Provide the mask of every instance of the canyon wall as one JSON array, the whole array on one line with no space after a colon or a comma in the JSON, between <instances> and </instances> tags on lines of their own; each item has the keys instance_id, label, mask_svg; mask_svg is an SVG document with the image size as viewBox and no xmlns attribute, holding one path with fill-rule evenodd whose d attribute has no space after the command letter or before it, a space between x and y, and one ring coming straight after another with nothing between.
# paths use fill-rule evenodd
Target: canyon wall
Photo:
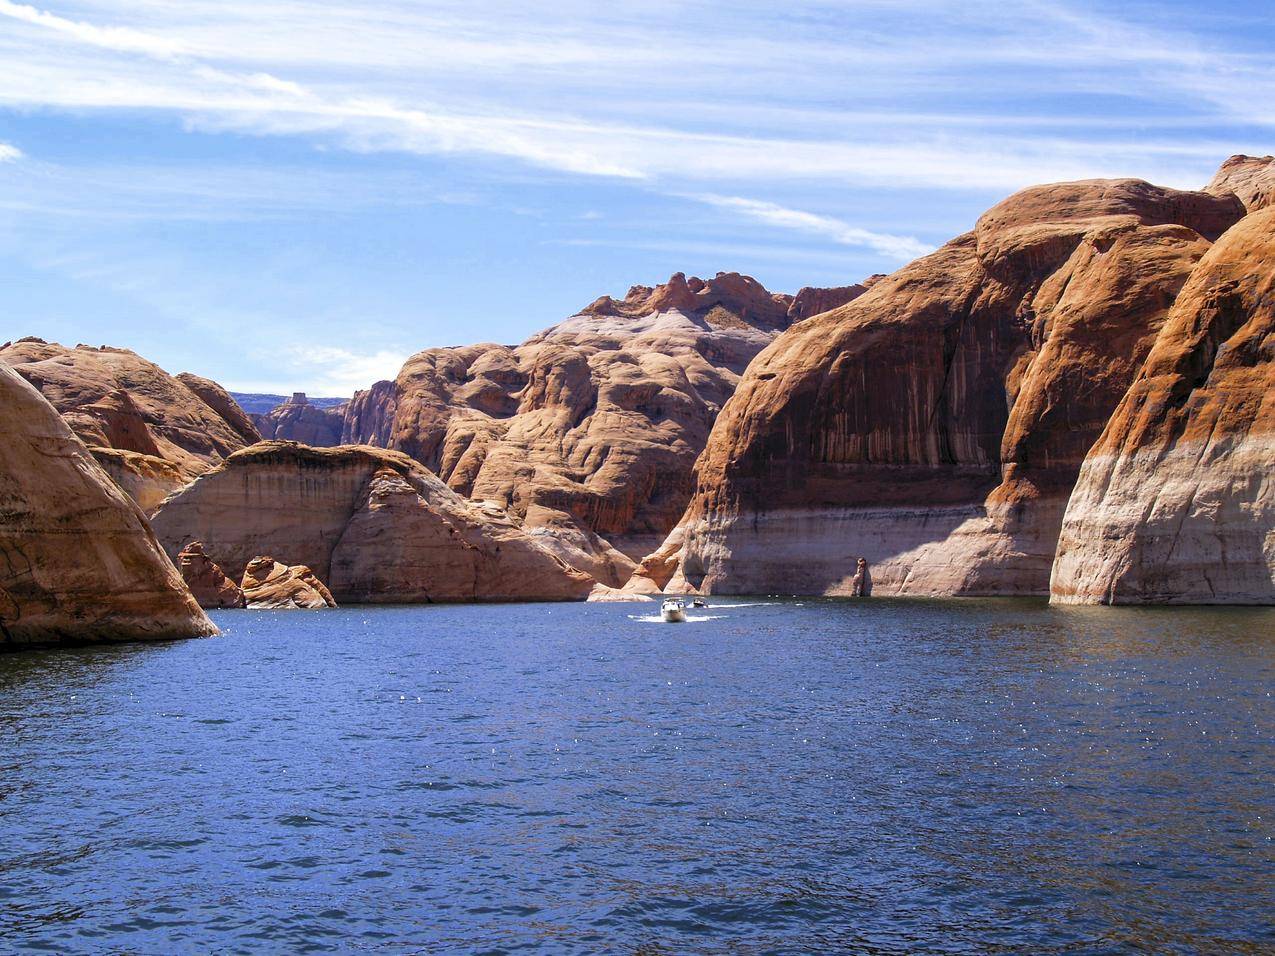
<instances>
[{"instance_id":1,"label":"canyon wall","mask_svg":"<svg viewBox=\"0 0 1275 956\"><path fill-rule=\"evenodd\" d=\"M795 324L754 360L717 421L696 469L696 492L678 530L645 563L629 589L698 588L708 592L849 594L859 557L868 559L873 593L908 595L1046 594L1067 502L1087 454L1142 365L1182 286L1213 242L1245 214L1245 205L1231 192L1177 192L1133 179L1056 184L1023 190L987 212L972 231L872 286L848 305Z\"/></svg>"},{"instance_id":2,"label":"canyon wall","mask_svg":"<svg viewBox=\"0 0 1275 956\"><path fill-rule=\"evenodd\" d=\"M1225 234L1196 267L1160 331L1148 360L1087 457L1066 512L1052 580L1052 600L1061 603L1180 603L1275 604L1275 205L1254 206L1249 215Z\"/></svg>"},{"instance_id":3,"label":"canyon wall","mask_svg":"<svg viewBox=\"0 0 1275 956\"><path fill-rule=\"evenodd\" d=\"M46 644L167 639L210 635L217 632L185 587L177 571L164 554L136 504L113 483L53 407L6 364L0 362L0 647Z\"/></svg>"},{"instance_id":4,"label":"canyon wall","mask_svg":"<svg viewBox=\"0 0 1275 956\"><path fill-rule=\"evenodd\" d=\"M693 489L692 468L715 418L752 358L794 320L849 301L865 291L864 286L804 290L797 296L772 294L750 277L725 273L706 281L677 274L662 286L635 286L622 301L603 296L579 314L517 346L483 345L425 351L411 357L394 383L382 383L356 396L346 413L343 440L399 449L438 474L456 492L506 510L526 529L544 533L566 559L607 584L619 585L631 574L635 559L655 547L681 516Z\"/></svg>"},{"instance_id":5,"label":"canyon wall","mask_svg":"<svg viewBox=\"0 0 1275 956\"><path fill-rule=\"evenodd\" d=\"M169 553L175 555L194 541L200 541L206 554L232 578L239 579L253 558L267 555L286 565L310 567L339 603L410 603L481 600L563 600L584 598L596 580L564 562L536 534L526 532L500 508L463 499L409 457L397 452L361 446L315 449L293 443L265 442L236 453L166 501L153 517L153 526Z\"/></svg>"}]
</instances>

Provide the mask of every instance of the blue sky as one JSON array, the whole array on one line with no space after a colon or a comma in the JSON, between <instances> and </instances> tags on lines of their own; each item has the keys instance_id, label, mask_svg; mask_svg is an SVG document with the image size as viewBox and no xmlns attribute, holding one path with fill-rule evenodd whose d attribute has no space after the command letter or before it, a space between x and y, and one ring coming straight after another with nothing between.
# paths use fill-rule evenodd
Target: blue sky
<instances>
[{"instance_id":1,"label":"blue sky","mask_svg":"<svg viewBox=\"0 0 1275 956\"><path fill-rule=\"evenodd\" d=\"M52 340L130 346L171 370L205 373L235 389L345 394L395 372L404 357L421 348L481 341L518 342L603 294L664 280L671 272L747 271L775 291L849 282L896 267L969 227L984 208L1024 184L1099 176L1137 176L1169 185L1199 188L1228 154L1275 152L1275 26L1266 3L862 2L855 0L593 2L205 0L0 0L0 340L33 333Z\"/></svg>"}]
</instances>

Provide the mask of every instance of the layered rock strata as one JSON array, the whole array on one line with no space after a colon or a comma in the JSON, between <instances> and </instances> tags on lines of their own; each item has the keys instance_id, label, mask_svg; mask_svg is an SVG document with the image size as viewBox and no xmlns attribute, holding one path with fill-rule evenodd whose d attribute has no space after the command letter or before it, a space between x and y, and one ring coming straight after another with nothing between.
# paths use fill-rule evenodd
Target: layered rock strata
<instances>
[{"instance_id":1,"label":"layered rock strata","mask_svg":"<svg viewBox=\"0 0 1275 956\"><path fill-rule=\"evenodd\" d=\"M1064 510L1085 456L1141 366L1180 288L1211 244L1246 212L1237 196L1163 189L1134 179L1069 183L1026 189L988 211L969 233L873 285L851 303L793 326L754 360L716 424L697 467L697 491L676 534L627 589L652 589L675 567L665 586L679 590L850 594L860 557L870 563L873 595L1046 594Z\"/></svg>"},{"instance_id":2,"label":"layered rock strata","mask_svg":"<svg viewBox=\"0 0 1275 956\"><path fill-rule=\"evenodd\" d=\"M1086 460L1066 511L1052 581L1052 600L1061 603L1126 603L1275 604L1275 205L1251 213L1224 235L1196 267L1163 326L1147 361Z\"/></svg>"},{"instance_id":3,"label":"layered rock strata","mask_svg":"<svg viewBox=\"0 0 1275 956\"><path fill-rule=\"evenodd\" d=\"M692 468L716 416L754 356L795 319L849 301L865 291L862 286L803 291L797 297L772 294L751 278L732 273L705 280L676 275L660 287L635 286L622 301L603 296L578 315L513 348L495 345L428 350L411 357L396 380L357 394L347 413L343 439L399 449L437 473L455 492L506 509L528 532L538 534L565 559L610 586L622 584L633 570L635 559L655 547L681 516L692 490Z\"/></svg>"},{"instance_id":4,"label":"layered rock strata","mask_svg":"<svg viewBox=\"0 0 1275 956\"><path fill-rule=\"evenodd\" d=\"M368 447L314 449L292 443L266 442L237 453L166 501L152 519L167 549L174 554L195 539L203 542L209 555L231 576L241 575L254 557L272 554L281 564L309 566L340 603L416 603L434 601L514 600L563 600L584 598L595 582L591 576L570 566L498 507L463 499L417 463L401 453Z\"/></svg>"},{"instance_id":5,"label":"layered rock strata","mask_svg":"<svg viewBox=\"0 0 1275 956\"><path fill-rule=\"evenodd\" d=\"M0 648L47 644L169 639L216 634L216 630L185 587L177 571L161 549L137 506L114 484L51 405L7 365L0 363Z\"/></svg>"},{"instance_id":6,"label":"layered rock strata","mask_svg":"<svg viewBox=\"0 0 1275 956\"><path fill-rule=\"evenodd\" d=\"M320 609L333 608L337 605L331 593L309 567L303 565L287 566L268 556L258 556L246 565L241 584L243 597L249 609Z\"/></svg>"}]
</instances>

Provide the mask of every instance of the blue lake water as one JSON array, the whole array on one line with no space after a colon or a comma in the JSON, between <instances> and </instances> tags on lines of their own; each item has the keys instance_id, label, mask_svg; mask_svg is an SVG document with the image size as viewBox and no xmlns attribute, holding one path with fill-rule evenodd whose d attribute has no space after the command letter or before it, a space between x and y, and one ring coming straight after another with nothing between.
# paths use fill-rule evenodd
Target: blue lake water
<instances>
[{"instance_id":1,"label":"blue lake water","mask_svg":"<svg viewBox=\"0 0 1275 956\"><path fill-rule=\"evenodd\" d=\"M899 602L871 599L713 608L684 626L645 622L654 605L543 605L356 608L327 612L220 612L223 637L188 642L25 653L0 657L0 950L65 952L666 953L1271 953L1275 945L1275 609L1052 609L1036 601Z\"/></svg>"}]
</instances>

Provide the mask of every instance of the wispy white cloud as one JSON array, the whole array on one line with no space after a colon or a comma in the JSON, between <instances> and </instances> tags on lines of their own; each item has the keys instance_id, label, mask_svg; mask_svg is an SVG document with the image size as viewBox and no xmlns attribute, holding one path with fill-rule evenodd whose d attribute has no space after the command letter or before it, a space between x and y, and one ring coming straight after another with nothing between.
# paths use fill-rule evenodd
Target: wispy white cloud
<instances>
[{"instance_id":1,"label":"wispy white cloud","mask_svg":"<svg viewBox=\"0 0 1275 956\"><path fill-rule=\"evenodd\" d=\"M789 208L775 203L741 197L704 194L693 197L715 207L732 211L765 224L825 238L841 245L864 247L890 259L908 261L929 253L934 248L913 237L876 232L852 225L837 218Z\"/></svg>"},{"instance_id":2,"label":"wispy white cloud","mask_svg":"<svg viewBox=\"0 0 1275 956\"><path fill-rule=\"evenodd\" d=\"M106 26L0 0L0 13L86 48L77 56L16 37L0 49L13 66L0 84L0 104L88 109L141 109L179 113L197 130L307 137L357 151L479 155L517 161L566 173L636 180L682 179L717 182L822 180L851 185L1010 190L1032 182L1131 173L1178 185L1198 184L1230 145L1204 136L1186 148L1175 133L1158 134L1142 108L1138 138L1116 136L1100 125L1041 134L1041 116L1015 103L993 124L963 122L965 108L950 109L953 88L968 84L985 96L1007 82L1021 95L1108 94L1163 103L1171 125L1189 111L1180 94L1190 91L1195 110L1260 119L1270 108L1241 105L1255 98L1238 92L1271 87L1275 73L1257 59L1230 57L1174 35L1158 35L1042 0L1023 13L923 0L925 13L897 29L866 26L889 14L889 4L800 1L805 22L836 24L836 40L746 2L706 47L694 30L653 35L654 14L644 6L619 2L608 12L570 3L554 17L498 2L379 5L376 9L273 0L252 4L88 2L88 9L149 26ZM812 103L853 88L858 102L807 126L785 89L808 87ZM715 115L669 110L689 95L718 94ZM881 124L867 118L887 106L895 119ZM979 43L952 43L961 34L978 34Z\"/></svg>"},{"instance_id":3,"label":"wispy white cloud","mask_svg":"<svg viewBox=\"0 0 1275 956\"><path fill-rule=\"evenodd\" d=\"M0 162L12 162L21 159L24 154L20 149L12 145L6 143L0 142Z\"/></svg>"},{"instance_id":4,"label":"wispy white cloud","mask_svg":"<svg viewBox=\"0 0 1275 956\"><path fill-rule=\"evenodd\" d=\"M411 353L389 349L364 352L339 347L317 346L294 346L284 351L279 377L269 382L231 383L236 390L294 391L304 390L311 394L337 397L352 396L356 390L365 389L376 381L395 378ZM280 356L273 354L262 358L277 360Z\"/></svg>"},{"instance_id":5,"label":"wispy white cloud","mask_svg":"<svg viewBox=\"0 0 1275 956\"><path fill-rule=\"evenodd\" d=\"M85 22L72 20L43 11L29 5L0 0L0 14L11 18L42 27L85 44L119 52L136 53L165 58L176 58L185 52L181 44L140 31L124 27L103 27Z\"/></svg>"}]
</instances>

